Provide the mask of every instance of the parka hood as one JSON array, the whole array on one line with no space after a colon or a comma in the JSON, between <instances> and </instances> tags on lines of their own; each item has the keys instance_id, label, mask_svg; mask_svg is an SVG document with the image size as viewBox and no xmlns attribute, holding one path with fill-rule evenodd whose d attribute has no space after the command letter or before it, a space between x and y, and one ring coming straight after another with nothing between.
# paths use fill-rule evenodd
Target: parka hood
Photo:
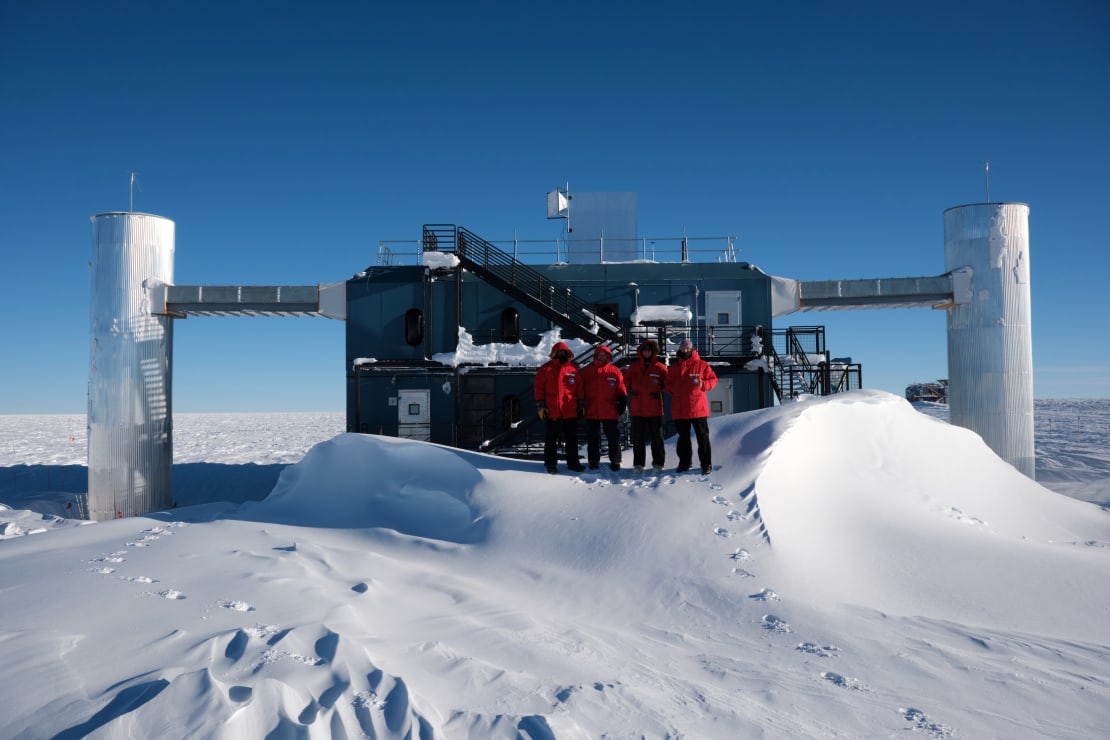
<instances>
[{"instance_id":1,"label":"parka hood","mask_svg":"<svg viewBox=\"0 0 1110 740\"><path fill-rule=\"evenodd\" d=\"M562 341L558 341L552 348L549 354L549 357L554 357L558 351L564 350L570 353L570 349L568 345Z\"/></svg>"}]
</instances>

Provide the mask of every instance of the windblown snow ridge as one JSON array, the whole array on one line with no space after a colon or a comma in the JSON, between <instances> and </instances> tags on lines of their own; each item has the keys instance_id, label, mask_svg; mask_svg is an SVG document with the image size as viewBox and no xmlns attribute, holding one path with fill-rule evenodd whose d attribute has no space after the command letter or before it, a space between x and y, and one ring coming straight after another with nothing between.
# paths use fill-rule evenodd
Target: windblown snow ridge
<instances>
[{"instance_id":1,"label":"windblown snow ridge","mask_svg":"<svg viewBox=\"0 0 1110 740\"><path fill-rule=\"evenodd\" d=\"M305 526L352 528L388 528L404 534L459 543L475 543L485 538L487 523L472 496L483 476L457 452L430 444L418 444L407 440L347 433L315 446L299 464L284 469L272 493L262 502L245 505L242 511L247 518Z\"/></svg>"}]
</instances>

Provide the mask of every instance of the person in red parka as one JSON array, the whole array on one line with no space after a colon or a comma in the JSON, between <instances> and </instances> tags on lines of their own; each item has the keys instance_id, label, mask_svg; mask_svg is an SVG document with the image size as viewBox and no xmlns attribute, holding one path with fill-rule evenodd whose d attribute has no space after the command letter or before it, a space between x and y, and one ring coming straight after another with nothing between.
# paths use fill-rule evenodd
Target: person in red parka
<instances>
[{"instance_id":1,"label":"person in red parka","mask_svg":"<svg viewBox=\"0 0 1110 740\"><path fill-rule=\"evenodd\" d=\"M577 429L578 420L584 411L579 402L584 399L580 382L580 375L568 345L560 340L552 347L549 361L540 367L534 379L534 394L539 417L545 421L544 461L547 472L554 474L557 470L557 453L558 441L561 434L565 445L567 466L573 472L581 472L585 468L580 464Z\"/></svg>"},{"instance_id":2,"label":"person in red parka","mask_svg":"<svg viewBox=\"0 0 1110 740\"><path fill-rule=\"evenodd\" d=\"M710 365L701 359L690 339L683 339L669 368L664 389L671 394L671 413L678 435L676 450L679 459L676 473L681 473L691 469L692 455L690 432L692 427L697 438L699 460L702 474L709 474L712 470L712 459L708 425L709 408L706 392L715 387L717 378Z\"/></svg>"},{"instance_id":3,"label":"person in red parka","mask_svg":"<svg viewBox=\"0 0 1110 740\"><path fill-rule=\"evenodd\" d=\"M660 473L665 462L665 450L663 436L664 407L663 394L667 368L658 358L660 345L653 339L647 339L638 346L636 358L624 369L624 376L630 399L629 408L634 472L642 473L646 460L646 446L650 443L653 472Z\"/></svg>"},{"instance_id":4,"label":"person in red parka","mask_svg":"<svg viewBox=\"0 0 1110 740\"><path fill-rule=\"evenodd\" d=\"M611 364L612 356L611 350L606 345L600 345L594 349L593 361L581 371L587 433L587 462L589 469L598 469L600 462L600 437L603 428L607 442L610 469L617 472L620 468L621 453L618 417L625 412L627 396L622 372Z\"/></svg>"}]
</instances>

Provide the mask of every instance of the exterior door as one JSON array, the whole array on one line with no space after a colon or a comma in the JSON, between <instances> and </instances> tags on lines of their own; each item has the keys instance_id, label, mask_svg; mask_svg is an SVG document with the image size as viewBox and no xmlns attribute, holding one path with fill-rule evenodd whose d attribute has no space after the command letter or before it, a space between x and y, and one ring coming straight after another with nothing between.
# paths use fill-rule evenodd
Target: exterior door
<instances>
[{"instance_id":1,"label":"exterior door","mask_svg":"<svg viewBox=\"0 0 1110 740\"><path fill-rule=\"evenodd\" d=\"M430 390L425 389L398 390L398 437L426 441L430 441Z\"/></svg>"},{"instance_id":2,"label":"exterior door","mask_svg":"<svg viewBox=\"0 0 1110 740\"><path fill-rule=\"evenodd\" d=\"M707 291L705 295L706 304L707 344L712 355L742 355L741 304L741 291Z\"/></svg>"}]
</instances>

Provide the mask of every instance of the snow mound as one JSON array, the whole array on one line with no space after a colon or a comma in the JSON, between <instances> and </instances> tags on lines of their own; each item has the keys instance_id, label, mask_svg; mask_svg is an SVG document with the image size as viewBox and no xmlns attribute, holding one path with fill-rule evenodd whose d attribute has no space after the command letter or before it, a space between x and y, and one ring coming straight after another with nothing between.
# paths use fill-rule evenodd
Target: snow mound
<instances>
[{"instance_id":1,"label":"snow mound","mask_svg":"<svg viewBox=\"0 0 1110 740\"><path fill-rule=\"evenodd\" d=\"M392 438L347 433L314 446L300 463L284 469L273 491L264 501L245 505L242 512L250 518L309 527L386 528L404 534L459 543L474 543L484 538L488 523L472 500L475 488L483 475L456 451L434 445Z\"/></svg>"},{"instance_id":2,"label":"snow mound","mask_svg":"<svg viewBox=\"0 0 1110 740\"><path fill-rule=\"evenodd\" d=\"M995 455L975 433L926 417L900 397L877 391L860 391L808 402L800 409L755 414L732 431L741 437L737 457L753 454L763 459L747 494L748 507L759 515L765 539L771 546L779 593L788 585L808 597L907 614L923 614L975 623L1007 623L1016 629L1042 628L1045 621L1094 639L1089 620L1076 614L1076 604L1098 609L1099 580L1107 576L1106 560L1098 550L1110 537L1110 521L1095 505L1056 495L1022 474ZM1041 590L1026 588L1028 575L1050 562L1071 575ZM1036 613L1037 626L1027 619Z\"/></svg>"}]
</instances>

